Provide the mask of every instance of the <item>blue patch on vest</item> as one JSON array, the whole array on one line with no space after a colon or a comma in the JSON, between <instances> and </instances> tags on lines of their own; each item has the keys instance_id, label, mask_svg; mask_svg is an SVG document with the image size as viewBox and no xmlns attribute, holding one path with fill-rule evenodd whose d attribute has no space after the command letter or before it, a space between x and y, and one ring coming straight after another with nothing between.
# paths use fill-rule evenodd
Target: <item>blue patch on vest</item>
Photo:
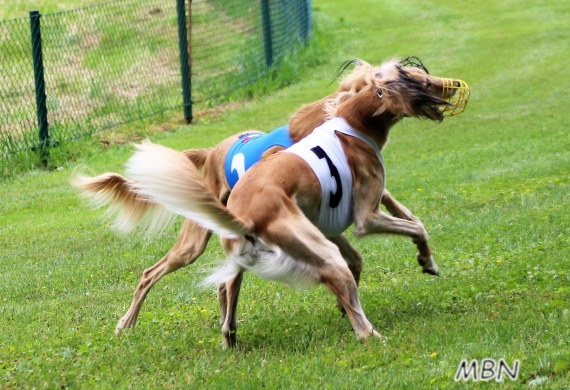
<instances>
[{"instance_id":1,"label":"blue patch on vest","mask_svg":"<svg viewBox=\"0 0 570 390\"><path fill-rule=\"evenodd\" d=\"M265 151L274 146L281 146L288 148L294 144L289 135L288 126L286 125L274 130L267 134L261 133L248 133L241 136L234 144L229 151L225 161L225 174L231 190L237 182L249 168L259 161Z\"/></svg>"}]
</instances>

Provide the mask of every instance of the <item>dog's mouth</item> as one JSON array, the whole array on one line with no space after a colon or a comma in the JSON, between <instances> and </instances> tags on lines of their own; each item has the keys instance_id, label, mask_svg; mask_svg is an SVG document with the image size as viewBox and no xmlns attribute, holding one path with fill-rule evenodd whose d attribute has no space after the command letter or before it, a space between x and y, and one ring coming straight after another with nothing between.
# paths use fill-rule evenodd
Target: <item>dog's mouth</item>
<instances>
[{"instance_id":1,"label":"dog's mouth","mask_svg":"<svg viewBox=\"0 0 570 390\"><path fill-rule=\"evenodd\" d=\"M470 96L470 90L466 82L458 79L442 78L443 86L442 99L450 103L450 105L443 106L439 109L444 117L450 117L461 114L465 109Z\"/></svg>"}]
</instances>

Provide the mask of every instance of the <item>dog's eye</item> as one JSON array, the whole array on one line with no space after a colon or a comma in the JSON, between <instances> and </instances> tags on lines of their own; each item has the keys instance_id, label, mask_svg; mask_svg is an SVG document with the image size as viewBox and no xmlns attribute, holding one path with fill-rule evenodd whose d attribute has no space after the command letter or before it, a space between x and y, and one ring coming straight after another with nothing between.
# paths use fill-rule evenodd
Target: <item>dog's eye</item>
<instances>
[{"instance_id":1,"label":"dog's eye","mask_svg":"<svg viewBox=\"0 0 570 390\"><path fill-rule=\"evenodd\" d=\"M384 97L383 96L383 95L382 91L377 89L376 92L377 96L380 98Z\"/></svg>"}]
</instances>

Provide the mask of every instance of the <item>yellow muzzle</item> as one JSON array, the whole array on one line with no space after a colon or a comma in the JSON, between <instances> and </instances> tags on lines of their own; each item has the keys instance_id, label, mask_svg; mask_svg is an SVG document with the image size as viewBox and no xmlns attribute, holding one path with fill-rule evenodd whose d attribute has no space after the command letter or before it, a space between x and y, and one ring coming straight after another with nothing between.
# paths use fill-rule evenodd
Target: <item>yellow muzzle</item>
<instances>
[{"instance_id":1,"label":"yellow muzzle","mask_svg":"<svg viewBox=\"0 0 570 390\"><path fill-rule=\"evenodd\" d=\"M470 91L468 85L464 81L457 79L442 78L443 86L442 99L448 101L451 105L442 107L441 110L444 117L449 117L457 115L461 113L465 110L470 95Z\"/></svg>"}]
</instances>

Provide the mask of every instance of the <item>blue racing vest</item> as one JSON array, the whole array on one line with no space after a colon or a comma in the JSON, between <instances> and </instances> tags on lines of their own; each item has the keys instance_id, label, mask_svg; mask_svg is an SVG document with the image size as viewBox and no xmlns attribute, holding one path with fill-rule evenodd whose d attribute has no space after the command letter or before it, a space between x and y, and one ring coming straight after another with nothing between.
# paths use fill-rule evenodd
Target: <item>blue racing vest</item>
<instances>
[{"instance_id":1,"label":"blue racing vest","mask_svg":"<svg viewBox=\"0 0 570 390\"><path fill-rule=\"evenodd\" d=\"M265 151L274 146L281 146L287 149L294 144L289 134L287 124L274 130L267 134L258 132L243 134L239 138L230 149L225 161L225 174L231 190L237 182L249 168L259 161Z\"/></svg>"}]
</instances>

